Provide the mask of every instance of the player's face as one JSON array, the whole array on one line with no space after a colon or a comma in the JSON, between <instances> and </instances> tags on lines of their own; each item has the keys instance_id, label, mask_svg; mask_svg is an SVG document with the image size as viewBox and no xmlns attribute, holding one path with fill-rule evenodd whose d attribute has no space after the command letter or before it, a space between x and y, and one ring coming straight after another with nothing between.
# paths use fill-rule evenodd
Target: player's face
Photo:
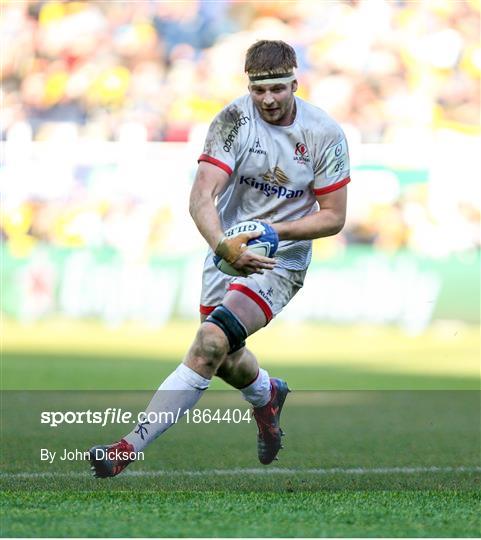
<instances>
[{"instance_id":1,"label":"player's face","mask_svg":"<svg viewBox=\"0 0 481 540\"><path fill-rule=\"evenodd\" d=\"M249 85L249 90L251 97L261 116L266 122L277 125L289 125L294 121L295 115L295 106L294 93L297 89L297 80L291 83L285 84L279 84L261 85L253 84Z\"/></svg>"}]
</instances>

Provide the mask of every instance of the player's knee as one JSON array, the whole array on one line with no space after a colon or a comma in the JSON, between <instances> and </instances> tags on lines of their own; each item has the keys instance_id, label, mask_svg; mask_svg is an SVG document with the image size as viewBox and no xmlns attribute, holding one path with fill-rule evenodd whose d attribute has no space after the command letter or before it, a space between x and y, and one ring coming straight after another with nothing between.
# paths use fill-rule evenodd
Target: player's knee
<instances>
[{"instance_id":1,"label":"player's knee","mask_svg":"<svg viewBox=\"0 0 481 540\"><path fill-rule=\"evenodd\" d=\"M206 324L202 324L197 334L194 351L196 359L196 363L216 369L226 356L229 347L227 339L223 332L215 326Z\"/></svg>"},{"instance_id":2,"label":"player's knee","mask_svg":"<svg viewBox=\"0 0 481 540\"><path fill-rule=\"evenodd\" d=\"M217 371L216 371L215 375L223 379L226 378L230 377L232 373L235 369L235 362L233 358L232 360L232 355L228 355L218 367Z\"/></svg>"},{"instance_id":3,"label":"player's knee","mask_svg":"<svg viewBox=\"0 0 481 540\"><path fill-rule=\"evenodd\" d=\"M214 325L220 329L227 339L229 346L228 350L230 355L241 349L245 346L245 340L248 335L246 328L236 314L228 307L221 304L214 309L205 320L205 322Z\"/></svg>"}]
</instances>

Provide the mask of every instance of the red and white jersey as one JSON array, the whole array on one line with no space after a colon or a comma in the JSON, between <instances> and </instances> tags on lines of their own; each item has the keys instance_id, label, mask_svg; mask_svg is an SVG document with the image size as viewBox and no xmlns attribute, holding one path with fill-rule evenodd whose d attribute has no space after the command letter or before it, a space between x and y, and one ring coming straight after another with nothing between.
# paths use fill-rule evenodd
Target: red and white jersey
<instances>
[{"instance_id":1,"label":"red and white jersey","mask_svg":"<svg viewBox=\"0 0 481 540\"><path fill-rule=\"evenodd\" d=\"M199 161L206 161L220 167L230 175L230 179L218 198L217 206L223 231L239 222L254 219L264 220L272 223L295 220L312 213L318 209L315 196L325 194L340 188L350 181L350 169L347 143L342 129L326 112L296 97L297 111L295 121L289 126L272 125L263 120L248 94L236 100L224 108L211 123ZM276 256L280 267L295 270L304 270L310 262L312 241L281 241Z\"/></svg>"}]
</instances>

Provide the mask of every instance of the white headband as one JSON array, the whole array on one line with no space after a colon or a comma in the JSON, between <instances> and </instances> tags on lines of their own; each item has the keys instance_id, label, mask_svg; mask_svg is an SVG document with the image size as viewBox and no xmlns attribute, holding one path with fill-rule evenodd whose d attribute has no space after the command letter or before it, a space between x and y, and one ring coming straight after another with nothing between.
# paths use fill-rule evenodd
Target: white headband
<instances>
[{"instance_id":1,"label":"white headband","mask_svg":"<svg viewBox=\"0 0 481 540\"><path fill-rule=\"evenodd\" d=\"M269 72L259 73L253 74L249 74L249 80L251 84L286 84L295 80L296 80L296 77L292 70L291 72L277 73L277 74Z\"/></svg>"}]
</instances>

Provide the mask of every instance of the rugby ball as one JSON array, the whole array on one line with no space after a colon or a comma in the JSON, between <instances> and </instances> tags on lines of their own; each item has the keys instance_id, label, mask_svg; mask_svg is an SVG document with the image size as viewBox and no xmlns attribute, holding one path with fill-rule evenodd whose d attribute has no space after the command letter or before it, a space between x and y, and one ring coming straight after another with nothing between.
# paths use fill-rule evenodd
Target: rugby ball
<instances>
[{"instance_id":1,"label":"rugby ball","mask_svg":"<svg viewBox=\"0 0 481 540\"><path fill-rule=\"evenodd\" d=\"M279 240L277 232L266 222L256 221L245 221L237 224L229 229L224 233L226 237L234 237L242 233L261 232L259 237L252 239L247 242L248 250L265 257L272 257L277 251ZM216 267L224 273L233 276L237 276L241 275L237 270L226 261L217 255L214 255L213 259Z\"/></svg>"}]
</instances>

